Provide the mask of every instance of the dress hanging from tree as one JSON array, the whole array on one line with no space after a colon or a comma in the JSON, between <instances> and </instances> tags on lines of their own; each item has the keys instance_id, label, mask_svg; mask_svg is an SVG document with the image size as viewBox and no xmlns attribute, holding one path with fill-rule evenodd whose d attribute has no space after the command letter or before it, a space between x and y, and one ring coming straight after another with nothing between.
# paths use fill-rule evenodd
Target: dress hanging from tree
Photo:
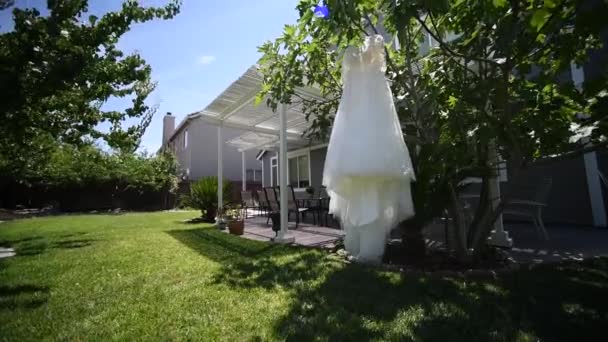
<instances>
[{"instance_id":1,"label":"dress hanging from tree","mask_svg":"<svg viewBox=\"0 0 608 342\"><path fill-rule=\"evenodd\" d=\"M383 255L389 233L399 222L414 215L410 184L415 178L408 150L405 144L401 128L395 108L391 90L385 75L386 70L383 38L379 35L366 38L364 45L360 48L350 47L345 52L342 68L343 92L332 130L325 163L323 182L331 198L330 213L338 217L345 231L345 249L356 260L368 262L380 262Z\"/></svg>"}]
</instances>

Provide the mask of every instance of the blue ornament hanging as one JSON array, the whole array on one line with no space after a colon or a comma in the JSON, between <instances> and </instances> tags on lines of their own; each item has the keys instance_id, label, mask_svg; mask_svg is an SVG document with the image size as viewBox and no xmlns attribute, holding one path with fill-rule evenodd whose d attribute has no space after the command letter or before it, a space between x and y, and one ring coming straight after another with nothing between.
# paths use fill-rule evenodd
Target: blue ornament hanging
<instances>
[{"instance_id":1,"label":"blue ornament hanging","mask_svg":"<svg viewBox=\"0 0 608 342\"><path fill-rule=\"evenodd\" d=\"M327 6L320 4L322 5L317 5L314 9L314 15L319 18L327 18L329 15L329 11L327 7Z\"/></svg>"}]
</instances>

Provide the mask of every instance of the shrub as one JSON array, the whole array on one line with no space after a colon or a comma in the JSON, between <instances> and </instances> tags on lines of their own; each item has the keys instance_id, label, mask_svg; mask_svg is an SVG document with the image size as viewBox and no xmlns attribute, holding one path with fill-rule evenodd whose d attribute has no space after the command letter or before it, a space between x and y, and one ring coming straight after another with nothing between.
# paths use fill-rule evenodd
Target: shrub
<instances>
[{"instance_id":1,"label":"shrub","mask_svg":"<svg viewBox=\"0 0 608 342\"><path fill-rule=\"evenodd\" d=\"M218 184L218 179L214 176L202 178L191 185L190 193L188 202L190 206L200 210L205 221L210 222L214 221L217 213L217 204L218 200L217 196ZM229 196L231 193L231 183L227 181L223 181L223 194L224 192L223 204L229 203Z\"/></svg>"},{"instance_id":2,"label":"shrub","mask_svg":"<svg viewBox=\"0 0 608 342\"><path fill-rule=\"evenodd\" d=\"M129 153L117 151L105 151L94 145L75 146L59 144L49 151L48 158L31 167L27 174L16 176L11 175L3 166L3 162L0 155L0 205L13 206L19 204L30 206L38 206L53 202L58 203L61 210L72 211L114 208L118 207L133 209L157 209L170 207L170 200L177 191L179 168L174 156L168 152L151 155L144 153Z\"/></svg>"}]
</instances>

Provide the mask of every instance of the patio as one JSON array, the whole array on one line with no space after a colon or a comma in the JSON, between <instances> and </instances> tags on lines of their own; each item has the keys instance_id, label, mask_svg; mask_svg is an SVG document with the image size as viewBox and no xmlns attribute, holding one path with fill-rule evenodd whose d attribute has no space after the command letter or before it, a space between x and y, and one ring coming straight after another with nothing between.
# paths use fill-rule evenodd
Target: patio
<instances>
[{"instance_id":1,"label":"patio","mask_svg":"<svg viewBox=\"0 0 608 342\"><path fill-rule=\"evenodd\" d=\"M513 238L514 246L508 252L515 260L521 263L533 263L556 262L567 260L579 260L603 256L608 256L608 231L599 228L565 225L548 225L549 239L546 241L539 239L531 223L506 221L505 228ZM307 247L332 248L344 237L345 233L336 226L336 222L332 223L333 228L316 225L311 223L309 217L296 228L295 222L289 222L288 228L290 235L294 237L293 244ZM275 235L265 217L259 216L251 216L246 219L244 238L252 240L269 242ZM445 233L443 224L428 225L424 232L429 246L440 246L445 244ZM393 237L399 239L399 233L393 235Z\"/></svg>"},{"instance_id":2,"label":"patio","mask_svg":"<svg viewBox=\"0 0 608 342\"><path fill-rule=\"evenodd\" d=\"M532 263L555 262L567 260L578 260L602 256L608 256L608 231L604 229L571 225L547 225L549 239L545 241L539 238L532 223L507 221L504 224L506 230L513 239L513 246L508 252L515 260L521 263ZM435 224L425 228L425 236L429 239L445 243L445 233L443 224Z\"/></svg>"},{"instance_id":3,"label":"patio","mask_svg":"<svg viewBox=\"0 0 608 342\"><path fill-rule=\"evenodd\" d=\"M337 242L344 237L344 231L339 229L324 227L305 222L300 222L297 228L295 222L288 222L288 229L290 234L294 239L293 244L309 247L333 248ZM255 216L246 218L245 225L245 231L242 237L247 239L261 241L270 241L275 236L275 232L271 228L270 224L266 224L266 217L260 216Z\"/></svg>"}]
</instances>

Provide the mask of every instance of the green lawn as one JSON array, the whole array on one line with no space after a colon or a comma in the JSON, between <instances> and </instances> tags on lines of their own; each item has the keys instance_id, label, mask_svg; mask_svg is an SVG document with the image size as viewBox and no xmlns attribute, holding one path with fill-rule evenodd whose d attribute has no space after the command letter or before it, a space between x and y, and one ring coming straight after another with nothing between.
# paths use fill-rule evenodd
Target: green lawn
<instances>
[{"instance_id":1,"label":"green lawn","mask_svg":"<svg viewBox=\"0 0 608 342\"><path fill-rule=\"evenodd\" d=\"M19 256L0 260L0 340L221 340L232 341L255 340L445 340L551 340L578 341L604 339L608 322L608 259L597 259L582 266L574 264L540 268L511 275L495 281L470 281L407 276L344 263L337 258L316 250L267 244L230 236L203 225L184 224L183 220L195 216L194 212L111 215L88 215L30 219L0 223L0 244L15 246Z\"/></svg>"}]
</instances>

